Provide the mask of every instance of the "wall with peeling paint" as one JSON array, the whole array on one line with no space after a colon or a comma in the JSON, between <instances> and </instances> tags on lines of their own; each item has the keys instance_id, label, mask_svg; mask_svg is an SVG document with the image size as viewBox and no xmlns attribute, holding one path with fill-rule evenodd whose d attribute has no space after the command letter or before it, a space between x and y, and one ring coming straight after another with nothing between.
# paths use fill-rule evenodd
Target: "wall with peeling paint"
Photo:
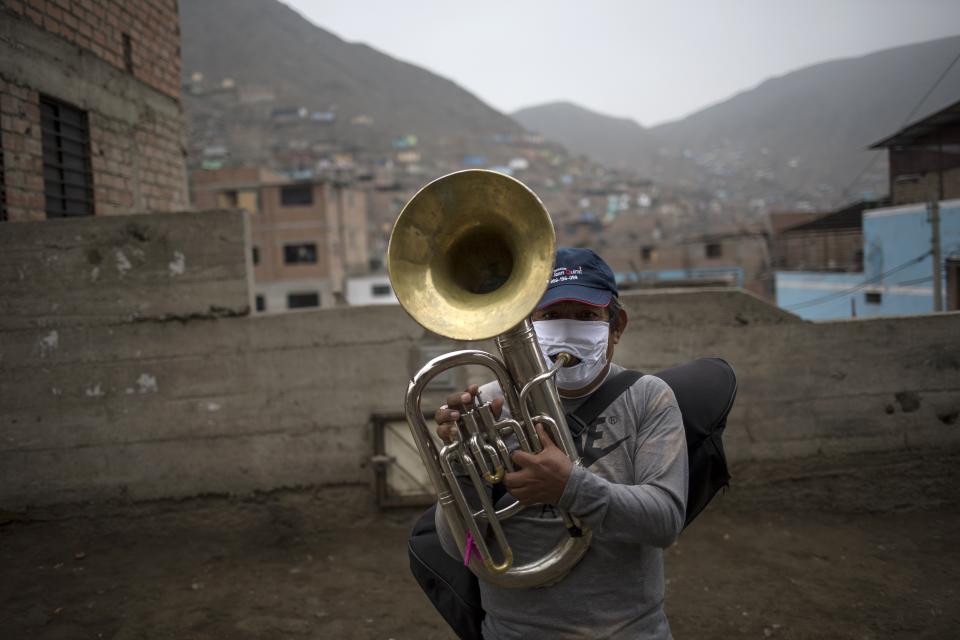
<instances>
[{"instance_id":1,"label":"wall with peeling paint","mask_svg":"<svg viewBox=\"0 0 960 640\"><path fill-rule=\"evenodd\" d=\"M454 348L451 343L429 337L397 306L328 309L275 316L249 316L245 217L239 212L213 212L186 216L163 214L128 218L97 218L8 225L0 238L0 440L0 509L83 500L140 499L243 492L306 485L366 484L371 481L371 415L398 413L407 376L436 352ZM651 371L703 355L723 356L736 367L741 387L725 438L731 459L786 457L923 446L960 447L960 314L820 323L805 322L742 291L643 292L623 297L632 321L616 355L621 364ZM130 264L115 259L119 250ZM94 249L101 260L89 262Z\"/></svg>"}]
</instances>

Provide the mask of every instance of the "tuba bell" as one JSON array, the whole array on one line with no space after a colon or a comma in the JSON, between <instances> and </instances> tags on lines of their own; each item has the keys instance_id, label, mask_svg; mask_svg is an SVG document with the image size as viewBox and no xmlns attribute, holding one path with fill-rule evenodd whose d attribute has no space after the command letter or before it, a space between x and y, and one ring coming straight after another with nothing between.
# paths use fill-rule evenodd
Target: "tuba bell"
<instances>
[{"instance_id":1,"label":"tuba bell","mask_svg":"<svg viewBox=\"0 0 960 640\"><path fill-rule=\"evenodd\" d=\"M521 182L503 174L484 170L466 170L444 176L423 187L403 208L393 228L386 256L392 286L404 310L426 330L456 340L481 340L495 337L500 358L481 350L461 350L442 355L428 362L409 382L404 407L408 424L437 495L440 508L472 573L499 587L526 588L560 581L586 553L592 532L573 515L559 510L569 533L547 555L522 565L514 564L514 555L501 523L523 509L517 500L497 510L487 490L513 468L506 442L512 435L523 450L537 454L543 447L533 425L540 422L575 465L580 463L553 378L569 357L562 353L551 367L543 357L529 316L546 289L553 267L556 241L551 218L539 198ZM477 365L488 368L501 387L511 418L495 419L488 403L476 402L461 413L457 434L449 445L438 444L421 411L421 397L429 382L444 371L463 365ZM466 492L460 476L469 479Z\"/></svg>"}]
</instances>

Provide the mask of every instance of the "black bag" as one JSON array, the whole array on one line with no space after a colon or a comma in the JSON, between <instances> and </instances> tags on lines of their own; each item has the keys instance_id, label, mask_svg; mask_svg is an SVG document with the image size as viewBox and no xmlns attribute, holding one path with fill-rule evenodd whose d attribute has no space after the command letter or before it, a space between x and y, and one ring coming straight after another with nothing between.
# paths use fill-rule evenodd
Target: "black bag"
<instances>
[{"instance_id":1,"label":"black bag","mask_svg":"<svg viewBox=\"0 0 960 640\"><path fill-rule=\"evenodd\" d=\"M690 475L684 529L701 512L720 489L728 486L731 477L728 470L721 437L737 393L737 380L732 367L724 360L717 358L703 358L653 374L668 384L673 390L682 414L687 444Z\"/></svg>"},{"instance_id":2,"label":"black bag","mask_svg":"<svg viewBox=\"0 0 960 640\"><path fill-rule=\"evenodd\" d=\"M720 358L702 358L653 374L671 386L681 411L687 443L690 476L684 529L688 526L719 490L729 484L730 476L727 468L721 437L736 395L737 383L733 368ZM408 545L411 571L430 601L462 640L482 639L481 626L484 617L477 578L460 562L447 555L441 547L434 520L435 504L416 521ZM638 371L626 370L610 378L573 413L567 415L568 425L575 435L588 427L618 397L644 375Z\"/></svg>"},{"instance_id":3,"label":"black bag","mask_svg":"<svg viewBox=\"0 0 960 640\"><path fill-rule=\"evenodd\" d=\"M423 591L440 614L462 640L482 640L481 626L485 613L482 608L478 580L474 574L459 561L446 554L441 546L434 519L437 507L435 503L420 517L414 526L408 544L408 549L411 571Z\"/></svg>"}]
</instances>

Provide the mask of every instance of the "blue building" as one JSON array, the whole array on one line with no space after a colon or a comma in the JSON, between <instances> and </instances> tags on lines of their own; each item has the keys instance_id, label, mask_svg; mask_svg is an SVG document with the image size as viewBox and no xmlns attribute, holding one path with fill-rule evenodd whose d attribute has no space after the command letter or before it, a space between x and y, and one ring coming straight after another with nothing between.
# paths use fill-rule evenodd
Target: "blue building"
<instances>
[{"instance_id":1,"label":"blue building","mask_svg":"<svg viewBox=\"0 0 960 640\"><path fill-rule=\"evenodd\" d=\"M811 320L930 313L934 311L933 272L930 213L925 203L868 210L863 213L863 271L843 273L777 271L776 276L776 297L778 306ZM960 263L960 199L940 201L940 239L943 300L955 308L958 295L957 268Z\"/></svg>"},{"instance_id":2,"label":"blue building","mask_svg":"<svg viewBox=\"0 0 960 640\"><path fill-rule=\"evenodd\" d=\"M870 149L887 149L889 164L889 207L862 212L863 249L855 262L862 262L862 272L777 272L775 276L777 304L807 319L824 319L857 316L908 315L960 309L960 100L926 116L872 145ZM939 200L942 309L936 309L934 299L933 229L927 200Z\"/></svg>"}]
</instances>

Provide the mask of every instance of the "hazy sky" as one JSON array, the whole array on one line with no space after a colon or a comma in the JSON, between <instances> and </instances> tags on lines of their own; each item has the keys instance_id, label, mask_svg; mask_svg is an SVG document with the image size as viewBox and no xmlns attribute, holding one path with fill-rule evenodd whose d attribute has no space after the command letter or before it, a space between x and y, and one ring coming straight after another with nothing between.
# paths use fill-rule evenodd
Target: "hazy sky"
<instances>
[{"instance_id":1,"label":"hazy sky","mask_svg":"<svg viewBox=\"0 0 960 640\"><path fill-rule=\"evenodd\" d=\"M350 42L362 42L388 54L450 78L496 108L506 112L549 101L566 100L607 114L632 117L647 126L675 119L759 84L765 79L825 60L854 56L905 44L960 34L960 0L611 0L485 0L478 2L427 0L284 0L311 21Z\"/></svg>"}]
</instances>

